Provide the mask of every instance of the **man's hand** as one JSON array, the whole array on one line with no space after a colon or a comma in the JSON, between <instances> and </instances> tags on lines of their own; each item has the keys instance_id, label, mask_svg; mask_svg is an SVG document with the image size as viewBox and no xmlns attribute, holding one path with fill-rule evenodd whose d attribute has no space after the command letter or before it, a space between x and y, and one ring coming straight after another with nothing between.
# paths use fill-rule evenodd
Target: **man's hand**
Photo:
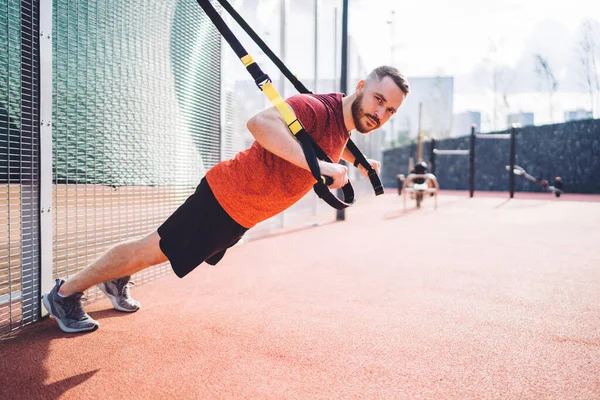
<instances>
[{"instance_id":1,"label":"man's hand","mask_svg":"<svg viewBox=\"0 0 600 400\"><path fill-rule=\"evenodd\" d=\"M378 175L380 172L381 163L375 160L369 159L367 159L368 163L374 168ZM359 164L358 168L359 170L363 175L364 176L368 178L368 173L366 169L363 166Z\"/></svg>"},{"instance_id":2,"label":"man's hand","mask_svg":"<svg viewBox=\"0 0 600 400\"><path fill-rule=\"evenodd\" d=\"M319 159L319 164L321 175L330 177L335 181L329 187L333 189L340 188L348 183L348 170L346 166L339 164L326 162Z\"/></svg>"}]
</instances>

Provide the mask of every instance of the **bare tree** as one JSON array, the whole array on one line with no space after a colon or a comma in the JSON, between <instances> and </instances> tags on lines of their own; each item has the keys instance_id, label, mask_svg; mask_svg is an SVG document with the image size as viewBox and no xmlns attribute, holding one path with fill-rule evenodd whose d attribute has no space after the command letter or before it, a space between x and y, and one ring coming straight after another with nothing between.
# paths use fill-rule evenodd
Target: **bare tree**
<instances>
[{"instance_id":1,"label":"bare tree","mask_svg":"<svg viewBox=\"0 0 600 400\"><path fill-rule=\"evenodd\" d=\"M494 101L493 102L493 109L492 128L494 132L497 127L496 125L498 117L498 94L500 83L504 74L504 68L499 65L498 57L497 52L498 52L498 48L497 44L493 41L491 41L490 46L490 61L492 65L492 80Z\"/></svg>"},{"instance_id":2,"label":"bare tree","mask_svg":"<svg viewBox=\"0 0 600 400\"><path fill-rule=\"evenodd\" d=\"M428 134L437 139L442 139L450 136L450 121L448 118L449 115L451 119L451 110L449 107L447 94L452 92L448 90L448 80L443 76L442 71L438 71L433 82L433 89L429 94L429 101L427 101L429 108L425 114L427 116L428 124L427 124L430 131Z\"/></svg>"},{"instance_id":3,"label":"bare tree","mask_svg":"<svg viewBox=\"0 0 600 400\"><path fill-rule=\"evenodd\" d=\"M550 118L551 123L554 123L553 116L553 97L557 90L558 83L551 68L547 59L540 54L535 54L535 71L538 77L543 83L544 89L547 93L548 97Z\"/></svg>"},{"instance_id":4,"label":"bare tree","mask_svg":"<svg viewBox=\"0 0 600 400\"><path fill-rule=\"evenodd\" d=\"M595 106L600 89L600 85L596 60L599 53L600 53L598 37L600 35L597 21L586 19L580 27L579 48L580 60L584 74L584 79L590 98L590 102L593 118L597 115Z\"/></svg>"},{"instance_id":5,"label":"bare tree","mask_svg":"<svg viewBox=\"0 0 600 400\"><path fill-rule=\"evenodd\" d=\"M492 82L493 100L492 130L495 131L503 125L497 125L498 119L504 119L510 111L510 104L508 100L508 93L510 88L516 77L516 71L512 71L506 65L502 65L499 55L499 48L503 43L503 39L497 40L490 39L490 44L488 56L483 60L490 66L491 78Z\"/></svg>"}]
</instances>

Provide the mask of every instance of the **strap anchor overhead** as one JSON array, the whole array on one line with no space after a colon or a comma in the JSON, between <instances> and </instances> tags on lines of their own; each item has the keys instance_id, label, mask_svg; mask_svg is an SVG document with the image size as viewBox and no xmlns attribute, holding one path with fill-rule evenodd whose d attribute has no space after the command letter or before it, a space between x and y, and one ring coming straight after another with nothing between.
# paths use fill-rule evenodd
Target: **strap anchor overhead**
<instances>
[{"instance_id":1,"label":"strap anchor overhead","mask_svg":"<svg viewBox=\"0 0 600 400\"><path fill-rule=\"evenodd\" d=\"M342 189L344 197L343 201L336 197L327 187L334 182L331 177L321 175L318 159L333 163L331 159L316 143L308 134L291 109L275 89L269 76L261 70L259 66L247 52L219 14L209 0L196 0L244 65L254 80L257 86L269 99L283 117L290 131L299 141L312 175L317 181L313 187L316 194L331 206L339 210L346 208L354 203L354 191L349 181ZM227 0L217 0L220 4L235 20L273 62L301 94L312 94L287 68L229 3ZM346 147L354 156L357 162L366 170L376 195L383 194L384 189L378 174L352 140L348 139Z\"/></svg>"}]
</instances>

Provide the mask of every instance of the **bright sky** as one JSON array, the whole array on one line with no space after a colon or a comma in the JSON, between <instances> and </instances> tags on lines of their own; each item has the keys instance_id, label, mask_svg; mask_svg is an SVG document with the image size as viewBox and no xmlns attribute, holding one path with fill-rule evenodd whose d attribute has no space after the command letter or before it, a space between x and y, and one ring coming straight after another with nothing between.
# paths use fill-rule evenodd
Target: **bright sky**
<instances>
[{"instance_id":1,"label":"bright sky","mask_svg":"<svg viewBox=\"0 0 600 400\"><path fill-rule=\"evenodd\" d=\"M540 22L549 20L559 22L567 29L574 32L585 17L590 17L600 21L600 0L571 0L567 2L544 0L423 0L404 2L393 0L350 0L350 28L369 68L385 63L389 63L391 59L390 52L391 25L386 22L393 19L393 40L395 45L394 60L407 75L433 75L440 72L450 75L467 73L488 54L491 40L501 44L498 54L512 66L521 54L525 41L533 32L534 27ZM391 10L395 10L395 17L391 17ZM357 28L364 25L367 29Z\"/></svg>"},{"instance_id":2,"label":"bright sky","mask_svg":"<svg viewBox=\"0 0 600 400\"><path fill-rule=\"evenodd\" d=\"M591 107L577 50L578 30L585 18L595 20L598 25L598 60L600 60L600 0L414 0L410 1L388 0L349 0L349 30L365 68L370 70L377 66L390 63L398 67L409 77L454 76L453 112L457 113L468 110L482 112L482 125L489 129L505 118L501 113L535 112L535 124L560 122L565 111ZM285 59L294 71L310 77L313 71L312 25L314 0L288 0L287 41L289 49ZM333 63L326 60L333 52L333 7L338 7L338 17L341 21L341 0L318 0L322 6L319 52L321 70L320 77L331 77ZM278 28L273 25L274 16L280 11L280 0L247 0L250 8L246 14L257 19L257 25L269 28L261 32L279 53ZM545 82L535 72L535 57L538 53L545 57L558 81L558 91L554 97L553 107L548 107L547 94L541 87ZM502 71L503 76L498 86L510 88L497 90L495 96L492 87L494 67ZM596 114L600 116L600 95L595 101Z\"/></svg>"},{"instance_id":3,"label":"bright sky","mask_svg":"<svg viewBox=\"0 0 600 400\"><path fill-rule=\"evenodd\" d=\"M489 59L495 59L496 63L507 70L502 85L506 85L517 91L506 97L506 113L523 111L535 113L535 124L560 122L564 111L581 108L590 109L589 95L585 95L585 86L577 46L580 24L587 18L600 22L600 0L571 0L567 1L535 0L419 0L405 2L394 0L350 0L350 31L368 70L382 64L392 63L409 76L454 76L454 113L473 109L482 112L482 128L491 129L495 125L491 118L496 100L491 89L492 74ZM536 52L546 57L559 83L553 109L547 107L547 96L540 88L539 76L535 75L534 58ZM596 38L599 51L595 59L600 60L600 36ZM596 113L600 114L600 100L595 100ZM494 44L497 49L495 53L490 52Z\"/></svg>"}]
</instances>

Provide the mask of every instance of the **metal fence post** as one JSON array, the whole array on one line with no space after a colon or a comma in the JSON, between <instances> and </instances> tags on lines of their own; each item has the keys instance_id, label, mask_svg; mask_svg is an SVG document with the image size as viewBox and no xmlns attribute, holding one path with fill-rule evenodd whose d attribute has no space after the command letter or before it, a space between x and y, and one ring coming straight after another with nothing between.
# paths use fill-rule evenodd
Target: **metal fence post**
<instances>
[{"instance_id":1,"label":"metal fence post","mask_svg":"<svg viewBox=\"0 0 600 400\"><path fill-rule=\"evenodd\" d=\"M470 144L469 161L469 189L471 199L474 195L475 181L475 138L476 140L475 132L475 128L474 124L471 128Z\"/></svg>"},{"instance_id":2,"label":"metal fence post","mask_svg":"<svg viewBox=\"0 0 600 400\"><path fill-rule=\"evenodd\" d=\"M40 313L42 317L48 314L41 304L41 294L49 292L53 286L52 249L52 216L54 211L52 207L52 105L53 98L52 93L53 89L52 72L52 24L53 0L40 0L40 112L40 237L40 306Z\"/></svg>"},{"instance_id":3,"label":"metal fence post","mask_svg":"<svg viewBox=\"0 0 600 400\"><path fill-rule=\"evenodd\" d=\"M429 168L430 166L430 172L435 175L436 170L435 166L436 162L436 155L434 151L435 149L435 139L432 138L430 144L430 153L429 160L430 158L430 163Z\"/></svg>"},{"instance_id":4,"label":"metal fence post","mask_svg":"<svg viewBox=\"0 0 600 400\"><path fill-rule=\"evenodd\" d=\"M348 47L348 0L343 0L342 21L342 42L341 73L340 91L345 94L347 90L347 69ZM336 220L341 221L345 220L345 210L344 209L340 210L336 210ZM343 193L342 189L337 189L337 197L343 198ZM344 161L340 159L340 164L345 165Z\"/></svg>"},{"instance_id":5,"label":"metal fence post","mask_svg":"<svg viewBox=\"0 0 600 400\"><path fill-rule=\"evenodd\" d=\"M514 198L515 184L515 178L514 171L516 155L515 153L516 149L515 137L516 135L516 127L513 126L511 130L510 143L510 152L509 175L509 184L510 198Z\"/></svg>"}]
</instances>

